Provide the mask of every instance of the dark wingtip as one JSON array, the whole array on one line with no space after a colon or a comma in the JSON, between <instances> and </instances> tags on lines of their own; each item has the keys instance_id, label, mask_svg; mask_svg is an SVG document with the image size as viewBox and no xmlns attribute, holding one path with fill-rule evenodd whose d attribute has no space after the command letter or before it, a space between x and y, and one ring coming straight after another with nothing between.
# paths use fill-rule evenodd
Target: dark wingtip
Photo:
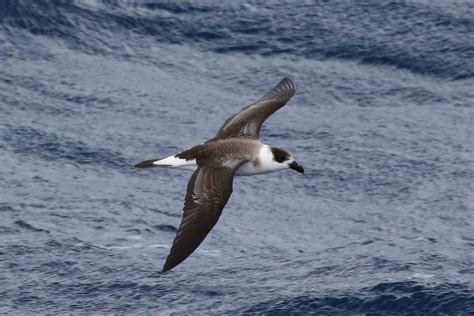
<instances>
[{"instance_id":1,"label":"dark wingtip","mask_svg":"<svg viewBox=\"0 0 474 316\"><path fill-rule=\"evenodd\" d=\"M158 166L152 163L157 160L147 160L145 161L144 161L134 165L135 168L149 168L156 167Z\"/></svg>"},{"instance_id":2,"label":"dark wingtip","mask_svg":"<svg viewBox=\"0 0 474 316\"><path fill-rule=\"evenodd\" d=\"M284 84L282 83L286 84L286 89L291 89L296 90L296 85L292 80L287 77L284 77L280 82L279 84Z\"/></svg>"},{"instance_id":3,"label":"dark wingtip","mask_svg":"<svg viewBox=\"0 0 474 316\"><path fill-rule=\"evenodd\" d=\"M172 269L173 267L175 267L170 265L166 262L163 267L161 272L164 273Z\"/></svg>"}]
</instances>

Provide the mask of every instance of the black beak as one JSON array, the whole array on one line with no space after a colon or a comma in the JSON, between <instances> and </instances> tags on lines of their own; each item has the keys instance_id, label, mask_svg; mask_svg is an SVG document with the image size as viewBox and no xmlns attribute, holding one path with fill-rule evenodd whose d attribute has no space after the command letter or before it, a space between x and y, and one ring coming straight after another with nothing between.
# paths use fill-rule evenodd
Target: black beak
<instances>
[{"instance_id":1,"label":"black beak","mask_svg":"<svg viewBox=\"0 0 474 316\"><path fill-rule=\"evenodd\" d=\"M294 170L300 173L304 174L304 170L303 166L299 165L294 160L290 165L289 163L289 167Z\"/></svg>"}]
</instances>

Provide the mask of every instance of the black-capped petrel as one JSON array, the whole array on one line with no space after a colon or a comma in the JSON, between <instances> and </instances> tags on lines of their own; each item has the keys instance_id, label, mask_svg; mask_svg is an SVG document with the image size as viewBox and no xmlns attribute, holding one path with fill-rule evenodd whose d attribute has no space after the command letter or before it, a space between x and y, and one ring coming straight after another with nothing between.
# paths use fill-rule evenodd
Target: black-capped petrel
<instances>
[{"instance_id":1,"label":"black-capped petrel","mask_svg":"<svg viewBox=\"0 0 474 316\"><path fill-rule=\"evenodd\" d=\"M284 78L277 85L258 100L227 119L214 138L209 140L204 143L162 159L146 160L134 166L138 168L164 167L168 168L185 169L194 171L188 183L182 219L169 254L163 267L163 272L170 270L186 259L202 242L217 222L231 194L234 176L246 176L272 172L281 170L290 169L303 173L303 167L296 162L292 154L286 150L264 144L259 141L259 135L262 124L270 115L285 105L295 93L296 86L290 79Z\"/></svg>"}]
</instances>

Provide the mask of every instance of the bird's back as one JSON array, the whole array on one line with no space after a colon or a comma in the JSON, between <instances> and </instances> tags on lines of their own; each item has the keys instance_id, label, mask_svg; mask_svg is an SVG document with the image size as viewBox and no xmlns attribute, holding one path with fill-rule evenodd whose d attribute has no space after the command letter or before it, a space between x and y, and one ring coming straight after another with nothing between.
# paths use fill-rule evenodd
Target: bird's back
<instances>
[{"instance_id":1,"label":"bird's back","mask_svg":"<svg viewBox=\"0 0 474 316\"><path fill-rule=\"evenodd\" d=\"M230 139L215 140L195 146L176 155L179 159L193 160L195 159L198 164L206 164L212 162L224 165L229 161L253 161L258 157L260 149L263 145L257 140L245 138L228 138Z\"/></svg>"}]
</instances>

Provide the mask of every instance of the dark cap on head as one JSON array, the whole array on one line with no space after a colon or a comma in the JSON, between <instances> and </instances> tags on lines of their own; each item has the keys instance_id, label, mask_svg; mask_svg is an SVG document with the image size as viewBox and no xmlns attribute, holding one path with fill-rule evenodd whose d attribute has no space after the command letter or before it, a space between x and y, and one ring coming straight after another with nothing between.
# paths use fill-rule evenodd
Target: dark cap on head
<instances>
[{"instance_id":1,"label":"dark cap on head","mask_svg":"<svg viewBox=\"0 0 474 316\"><path fill-rule=\"evenodd\" d=\"M271 151L272 151L274 157L273 159L279 163L281 163L285 161L290 159L291 155L290 153L282 149L275 147L271 147Z\"/></svg>"}]
</instances>

